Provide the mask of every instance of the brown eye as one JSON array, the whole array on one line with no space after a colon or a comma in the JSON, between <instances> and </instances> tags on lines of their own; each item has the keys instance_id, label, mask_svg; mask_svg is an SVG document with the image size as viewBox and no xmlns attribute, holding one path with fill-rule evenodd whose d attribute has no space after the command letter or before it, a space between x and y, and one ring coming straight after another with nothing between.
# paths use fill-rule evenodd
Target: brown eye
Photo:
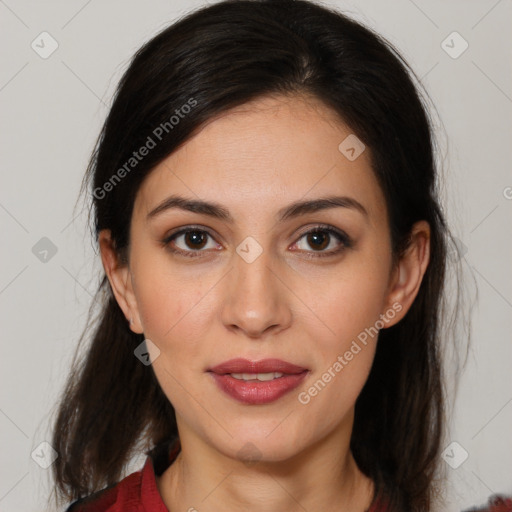
<instances>
[{"instance_id":1,"label":"brown eye","mask_svg":"<svg viewBox=\"0 0 512 512\"><path fill-rule=\"evenodd\" d=\"M190 257L195 257L200 256L202 252L208 252L202 249L214 249L218 246L213 240L212 235L203 229L194 228L188 227L190 228L183 229L169 236L162 241L164 246L168 248L171 252ZM209 239L212 239L211 246L207 246Z\"/></svg>"},{"instance_id":2,"label":"brown eye","mask_svg":"<svg viewBox=\"0 0 512 512\"><path fill-rule=\"evenodd\" d=\"M321 250L325 249L328 245L331 236L321 231L314 231L316 232L311 232L307 234L307 241L310 246L317 250Z\"/></svg>"},{"instance_id":3,"label":"brown eye","mask_svg":"<svg viewBox=\"0 0 512 512\"><path fill-rule=\"evenodd\" d=\"M187 231L184 236L184 241L186 245L190 248L195 249L199 249L203 248L207 240L208 235L204 232L198 231Z\"/></svg>"},{"instance_id":4,"label":"brown eye","mask_svg":"<svg viewBox=\"0 0 512 512\"><path fill-rule=\"evenodd\" d=\"M297 248L313 257L332 256L342 252L344 249L352 247L352 241L346 234L331 227L316 226L315 228L303 234L295 244ZM305 243L300 242L304 239Z\"/></svg>"},{"instance_id":5,"label":"brown eye","mask_svg":"<svg viewBox=\"0 0 512 512\"><path fill-rule=\"evenodd\" d=\"M344 233L331 227L316 226L315 228L303 234L294 245L302 252L307 253L309 257L314 257L333 256L352 246L352 240ZM173 253L192 258L201 256L201 253L210 252L206 249L219 249L212 235L207 230L192 227L188 227L180 230L166 237L162 242L164 246ZM303 239L305 242L305 247L300 247ZM212 245L208 247L209 238Z\"/></svg>"}]
</instances>

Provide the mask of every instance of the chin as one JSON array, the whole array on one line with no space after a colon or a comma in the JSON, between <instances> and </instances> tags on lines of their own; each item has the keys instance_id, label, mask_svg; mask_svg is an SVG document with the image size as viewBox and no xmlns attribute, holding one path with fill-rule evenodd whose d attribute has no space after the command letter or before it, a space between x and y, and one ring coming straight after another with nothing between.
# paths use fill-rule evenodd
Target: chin
<instances>
[{"instance_id":1,"label":"chin","mask_svg":"<svg viewBox=\"0 0 512 512\"><path fill-rule=\"evenodd\" d=\"M300 452L307 447L307 441L300 435L296 436L291 433L289 428L278 432L279 428L275 428L275 422L268 428L269 424L262 425L260 421L259 425L253 423L245 429L241 428L236 430L236 435L228 440L224 435L222 441L222 446L217 446L217 449L229 457L251 464L258 462L282 462L294 457Z\"/></svg>"}]
</instances>

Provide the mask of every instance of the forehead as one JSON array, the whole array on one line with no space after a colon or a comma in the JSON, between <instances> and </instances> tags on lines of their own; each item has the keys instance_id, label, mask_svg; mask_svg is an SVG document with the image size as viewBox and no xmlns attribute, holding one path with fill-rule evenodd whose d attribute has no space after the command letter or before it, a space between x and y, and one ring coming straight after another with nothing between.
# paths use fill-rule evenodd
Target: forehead
<instances>
[{"instance_id":1,"label":"forehead","mask_svg":"<svg viewBox=\"0 0 512 512\"><path fill-rule=\"evenodd\" d=\"M346 140L352 141L355 136L338 115L316 98L300 96L278 96L261 98L225 112L206 123L194 136L157 166L144 181L138 193L134 212L145 216L157 204L171 194L180 194L192 198L199 198L227 205L235 213L253 214L262 210L279 210L284 204L300 199L314 198L335 193L352 196L367 206L371 217L382 215L385 202L372 170L370 152L367 147L356 159L349 159L340 147L344 148Z\"/></svg>"}]
</instances>

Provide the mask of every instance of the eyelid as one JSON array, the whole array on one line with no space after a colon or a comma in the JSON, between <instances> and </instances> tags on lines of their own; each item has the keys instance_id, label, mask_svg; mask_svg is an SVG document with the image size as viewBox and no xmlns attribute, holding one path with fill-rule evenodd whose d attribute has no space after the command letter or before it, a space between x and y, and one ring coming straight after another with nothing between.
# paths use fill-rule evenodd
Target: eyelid
<instances>
[{"instance_id":1,"label":"eyelid","mask_svg":"<svg viewBox=\"0 0 512 512\"><path fill-rule=\"evenodd\" d=\"M335 256L344 250L353 247L353 241L344 231L329 224L318 223L311 226L307 227L298 234L296 239L292 245L294 245L306 235L317 231L326 232L331 236L336 236L342 245L341 249L337 249L328 251L310 251L298 250L297 252L305 253L311 258ZM197 231L205 233L216 241L216 236L213 235L208 227L200 225L187 225L176 229L165 236L162 241L162 245L173 253L183 255L186 257L200 257L200 253L208 253L212 250L186 250L171 248L170 242L179 236L191 231Z\"/></svg>"},{"instance_id":2,"label":"eyelid","mask_svg":"<svg viewBox=\"0 0 512 512\"><path fill-rule=\"evenodd\" d=\"M294 245L300 241L304 236L318 231L322 232L326 232L331 236L338 238L342 246L341 248L328 251L299 251L312 258L335 256L339 254L345 250L353 247L353 240L347 233L340 229L328 224L318 223L313 226L305 228L298 236Z\"/></svg>"},{"instance_id":3,"label":"eyelid","mask_svg":"<svg viewBox=\"0 0 512 512\"><path fill-rule=\"evenodd\" d=\"M181 249L176 249L169 247L172 240L188 232L193 231L204 232L211 238L216 241L216 236L214 236L210 229L204 226L200 225L187 225L176 229L165 235L161 242L163 246L172 252L177 254L194 253L208 252L209 251L200 250L192 251L194 250L185 251ZM193 255L188 254L189 257Z\"/></svg>"}]
</instances>

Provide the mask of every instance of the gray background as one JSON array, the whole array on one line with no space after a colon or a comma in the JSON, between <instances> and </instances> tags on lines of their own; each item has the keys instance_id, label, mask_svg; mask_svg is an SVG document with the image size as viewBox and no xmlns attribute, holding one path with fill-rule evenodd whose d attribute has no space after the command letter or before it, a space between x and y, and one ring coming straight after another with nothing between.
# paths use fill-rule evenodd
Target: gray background
<instances>
[{"instance_id":1,"label":"gray background","mask_svg":"<svg viewBox=\"0 0 512 512\"><path fill-rule=\"evenodd\" d=\"M36 2L0 0L0 33L1 41L0 102L2 123L1 156L0 222L2 227L2 264L0 270L0 293L2 340L0 366L0 512L43 510L49 488L49 469L42 468L35 460L50 462L51 448L39 444L49 439L48 417L62 387L97 281L96 273L100 268L85 225L86 216L74 207L88 158L109 106L113 90L132 55L141 44L174 19L204 2L167 1L133 2L85 0ZM458 237L464 270L472 276L480 296L473 312L473 344L451 417L449 442L455 442L444 455L448 486L449 512L483 503L492 492L512 492L512 353L511 218L512 200L511 149L512 143L511 0L451 1L393 0L327 1L376 29L400 49L426 87L439 113L440 160L446 173L443 199L454 233ZM40 33L46 31L58 42L58 49L45 60L30 46L34 40L43 52ZM47 37L43 48L51 48Z\"/></svg>"}]
</instances>

